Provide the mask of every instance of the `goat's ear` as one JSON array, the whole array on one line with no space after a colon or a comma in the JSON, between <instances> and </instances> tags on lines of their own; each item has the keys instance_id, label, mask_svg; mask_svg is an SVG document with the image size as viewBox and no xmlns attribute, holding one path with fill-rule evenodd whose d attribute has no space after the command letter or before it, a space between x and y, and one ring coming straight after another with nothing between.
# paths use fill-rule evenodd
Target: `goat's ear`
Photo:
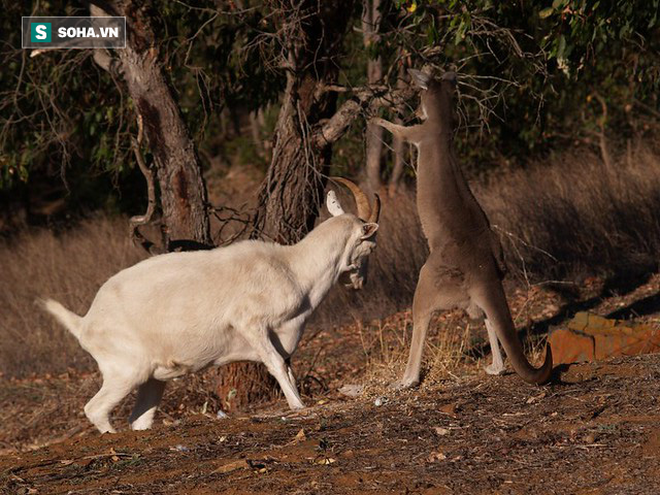
<instances>
[{"instance_id":1,"label":"goat's ear","mask_svg":"<svg viewBox=\"0 0 660 495\"><path fill-rule=\"evenodd\" d=\"M376 232L380 226L376 223L365 223L361 225L362 231L361 239L364 240L371 238Z\"/></svg>"},{"instance_id":2,"label":"goat's ear","mask_svg":"<svg viewBox=\"0 0 660 495\"><path fill-rule=\"evenodd\" d=\"M424 72L418 70L412 69L407 69L412 78L414 82L420 89L427 90L430 83L432 79L432 76Z\"/></svg>"},{"instance_id":3,"label":"goat's ear","mask_svg":"<svg viewBox=\"0 0 660 495\"><path fill-rule=\"evenodd\" d=\"M329 212L332 216L336 216L341 215L345 213L342 207L337 198L336 194L333 190L329 190L327 194L326 205Z\"/></svg>"}]
</instances>

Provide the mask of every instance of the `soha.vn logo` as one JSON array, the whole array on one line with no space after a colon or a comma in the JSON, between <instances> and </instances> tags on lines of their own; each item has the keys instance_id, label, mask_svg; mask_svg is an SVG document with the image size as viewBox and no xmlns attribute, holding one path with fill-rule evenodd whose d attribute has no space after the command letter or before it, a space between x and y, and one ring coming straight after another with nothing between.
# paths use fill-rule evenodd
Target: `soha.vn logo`
<instances>
[{"instance_id":1,"label":"soha.vn logo","mask_svg":"<svg viewBox=\"0 0 660 495\"><path fill-rule=\"evenodd\" d=\"M51 23L31 23L31 42L51 42Z\"/></svg>"},{"instance_id":2,"label":"soha.vn logo","mask_svg":"<svg viewBox=\"0 0 660 495\"><path fill-rule=\"evenodd\" d=\"M120 30L118 27L99 27L97 29L91 27L61 27L57 29L57 38L119 38ZM38 23L31 23L31 42L52 42L51 23L40 22Z\"/></svg>"}]
</instances>

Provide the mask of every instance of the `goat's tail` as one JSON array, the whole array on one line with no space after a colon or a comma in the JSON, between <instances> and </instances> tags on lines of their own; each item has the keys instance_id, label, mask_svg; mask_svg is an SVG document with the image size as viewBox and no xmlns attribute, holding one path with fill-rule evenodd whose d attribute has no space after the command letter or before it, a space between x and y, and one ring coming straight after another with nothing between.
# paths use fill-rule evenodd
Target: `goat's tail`
<instances>
[{"instance_id":1,"label":"goat's tail","mask_svg":"<svg viewBox=\"0 0 660 495\"><path fill-rule=\"evenodd\" d=\"M51 314L78 339L80 339L82 327L81 326L82 317L72 312L56 301L51 299L38 299L37 303L42 306L45 310Z\"/></svg>"}]
</instances>

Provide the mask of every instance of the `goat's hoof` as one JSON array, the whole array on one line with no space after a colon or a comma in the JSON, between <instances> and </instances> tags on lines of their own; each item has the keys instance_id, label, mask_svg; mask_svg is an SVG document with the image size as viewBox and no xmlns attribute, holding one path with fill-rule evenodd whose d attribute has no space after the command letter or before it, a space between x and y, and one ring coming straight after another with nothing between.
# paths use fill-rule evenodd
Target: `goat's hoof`
<instances>
[{"instance_id":1,"label":"goat's hoof","mask_svg":"<svg viewBox=\"0 0 660 495\"><path fill-rule=\"evenodd\" d=\"M132 430L135 431L142 431L150 429L152 425L151 422L147 424L134 423L130 425Z\"/></svg>"},{"instance_id":2,"label":"goat's hoof","mask_svg":"<svg viewBox=\"0 0 660 495\"><path fill-rule=\"evenodd\" d=\"M491 364L483 368L488 375L499 376L497 375L502 375L504 374L506 369L503 365L499 366L495 366L494 364Z\"/></svg>"}]
</instances>

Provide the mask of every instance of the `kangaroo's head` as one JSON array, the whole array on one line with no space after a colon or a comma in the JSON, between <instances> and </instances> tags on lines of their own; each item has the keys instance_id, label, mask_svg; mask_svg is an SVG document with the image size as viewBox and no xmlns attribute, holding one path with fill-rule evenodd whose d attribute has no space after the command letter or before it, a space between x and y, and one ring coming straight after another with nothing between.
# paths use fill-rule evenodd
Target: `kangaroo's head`
<instances>
[{"instance_id":1,"label":"kangaroo's head","mask_svg":"<svg viewBox=\"0 0 660 495\"><path fill-rule=\"evenodd\" d=\"M335 181L343 184L350 189L355 198L357 206L357 216L345 213L337 199L334 191L329 191L327 197L327 207L333 217L342 216L350 225L351 234L347 242L344 256L346 269L342 275L342 279L345 285L354 289L361 289L366 282L368 265L368 257L376 246L376 233L378 229L378 221L380 210L380 198L375 194L375 201L372 207L363 191L355 183L340 177L332 177Z\"/></svg>"},{"instance_id":2,"label":"kangaroo's head","mask_svg":"<svg viewBox=\"0 0 660 495\"><path fill-rule=\"evenodd\" d=\"M440 126L439 130L451 132L454 127L454 120L455 120L453 99L456 85L456 74L453 72L446 72L438 80L428 73L412 69L408 69L414 83L421 91L420 105L417 112L419 118L433 125Z\"/></svg>"}]
</instances>

